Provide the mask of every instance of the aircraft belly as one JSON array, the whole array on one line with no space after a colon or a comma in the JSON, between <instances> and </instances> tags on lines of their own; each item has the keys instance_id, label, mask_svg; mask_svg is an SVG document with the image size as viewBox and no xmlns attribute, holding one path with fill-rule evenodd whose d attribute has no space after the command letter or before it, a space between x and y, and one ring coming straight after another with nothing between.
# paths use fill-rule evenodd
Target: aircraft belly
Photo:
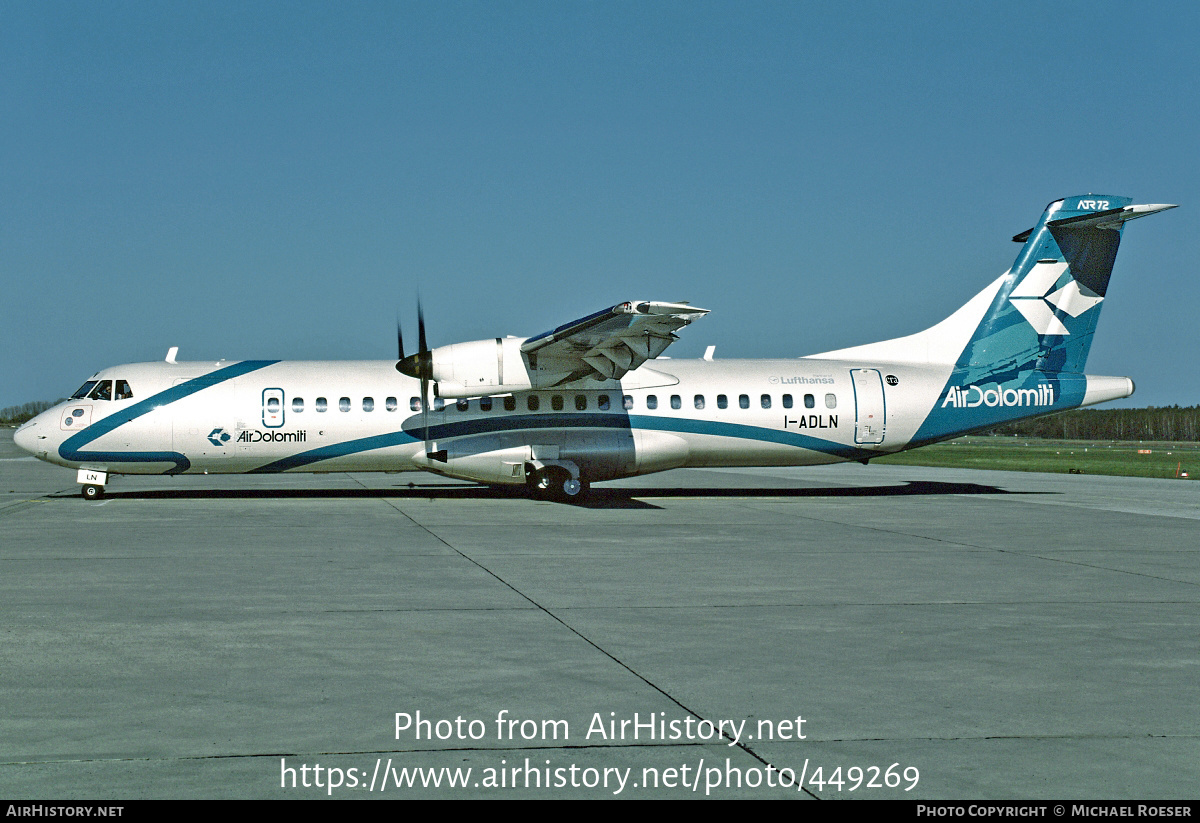
<instances>
[{"instance_id":1,"label":"aircraft belly","mask_svg":"<svg viewBox=\"0 0 1200 823\"><path fill-rule=\"evenodd\" d=\"M779 443L748 441L744 438L714 435L689 435L690 453L686 467L792 466L815 465L839 462L847 458L818 450Z\"/></svg>"}]
</instances>

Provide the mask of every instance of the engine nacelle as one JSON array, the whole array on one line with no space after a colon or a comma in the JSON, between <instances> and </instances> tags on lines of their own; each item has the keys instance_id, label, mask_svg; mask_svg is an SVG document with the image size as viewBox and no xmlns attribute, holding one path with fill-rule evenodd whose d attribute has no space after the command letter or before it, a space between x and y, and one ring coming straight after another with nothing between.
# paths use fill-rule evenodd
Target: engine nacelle
<instances>
[{"instance_id":1,"label":"engine nacelle","mask_svg":"<svg viewBox=\"0 0 1200 823\"><path fill-rule=\"evenodd\" d=\"M432 379L436 382L438 396L453 399L531 390L535 386L520 348L525 338L496 338L453 344L431 349Z\"/></svg>"}]
</instances>

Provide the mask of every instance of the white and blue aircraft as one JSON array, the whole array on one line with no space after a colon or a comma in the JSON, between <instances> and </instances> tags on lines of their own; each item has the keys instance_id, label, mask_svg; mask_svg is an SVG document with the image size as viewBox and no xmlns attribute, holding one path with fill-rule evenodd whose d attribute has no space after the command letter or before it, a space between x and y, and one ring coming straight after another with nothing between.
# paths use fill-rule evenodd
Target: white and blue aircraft
<instances>
[{"instance_id":1,"label":"white and blue aircraft","mask_svg":"<svg viewBox=\"0 0 1200 823\"><path fill-rule=\"evenodd\" d=\"M1012 238L1023 245L1012 267L944 321L906 337L794 359L713 361L659 358L681 329L708 312L684 303L628 301L529 338L498 338L427 348L422 316L418 351L395 361L247 361L177 362L174 347L164 361L111 367L97 372L71 397L19 427L14 443L49 463L75 468L85 499L98 499L111 475L131 474L425 471L491 485L527 485L541 496L576 499L594 482L685 467L789 466L862 461L1018 420L1130 396L1135 389L1131 378L1086 376L1084 368L1125 221L1174 207L1133 204L1129 198L1085 194L1052 202L1035 227Z\"/></svg>"}]
</instances>

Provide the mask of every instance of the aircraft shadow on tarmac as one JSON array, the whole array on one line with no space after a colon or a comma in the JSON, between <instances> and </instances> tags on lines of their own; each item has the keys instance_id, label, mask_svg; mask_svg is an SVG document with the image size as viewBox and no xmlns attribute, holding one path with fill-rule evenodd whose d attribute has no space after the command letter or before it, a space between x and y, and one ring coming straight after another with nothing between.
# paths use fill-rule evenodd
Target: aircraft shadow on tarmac
<instances>
[{"instance_id":1,"label":"aircraft shadow on tarmac","mask_svg":"<svg viewBox=\"0 0 1200 823\"><path fill-rule=\"evenodd\" d=\"M667 488L597 487L582 501L570 505L591 509L653 509L662 508L639 498L838 498L907 496L1043 494L1039 492L1015 492L991 485L929 481L914 481L885 486L781 487L749 487L737 488L699 487ZM541 502L527 494L523 488L507 488L458 484L410 484L389 488L294 489L189 489L109 491L105 497L112 500L326 499L499 500L525 500ZM59 493L46 497L79 499L77 494Z\"/></svg>"}]
</instances>

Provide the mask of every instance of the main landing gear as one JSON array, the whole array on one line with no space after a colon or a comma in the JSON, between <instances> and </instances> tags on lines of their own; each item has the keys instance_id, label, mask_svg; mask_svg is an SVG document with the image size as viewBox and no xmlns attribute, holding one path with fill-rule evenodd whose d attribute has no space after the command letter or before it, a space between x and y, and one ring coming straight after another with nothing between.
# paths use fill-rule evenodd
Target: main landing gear
<instances>
[{"instance_id":1,"label":"main landing gear","mask_svg":"<svg viewBox=\"0 0 1200 823\"><path fill-rule=\"evenodd\" d=\"M564 502L581 502L586 496L590 488L589 484L581 478L573 477L571 472L560 466L545 466L528 475L528 486L533 495L542 499Z\"/></svg>"},{"instance_id":2,"label":"main landing gear","mask_svg":"<svg viewBox=\"0 0 1200 823\"><path fill-rule=\"evenodd\" d=\"M93 484L86 484L82 486L81 492L83 499L90 501L101 500L104 496L104 486Z\"/></svg>"}]
</instances>

